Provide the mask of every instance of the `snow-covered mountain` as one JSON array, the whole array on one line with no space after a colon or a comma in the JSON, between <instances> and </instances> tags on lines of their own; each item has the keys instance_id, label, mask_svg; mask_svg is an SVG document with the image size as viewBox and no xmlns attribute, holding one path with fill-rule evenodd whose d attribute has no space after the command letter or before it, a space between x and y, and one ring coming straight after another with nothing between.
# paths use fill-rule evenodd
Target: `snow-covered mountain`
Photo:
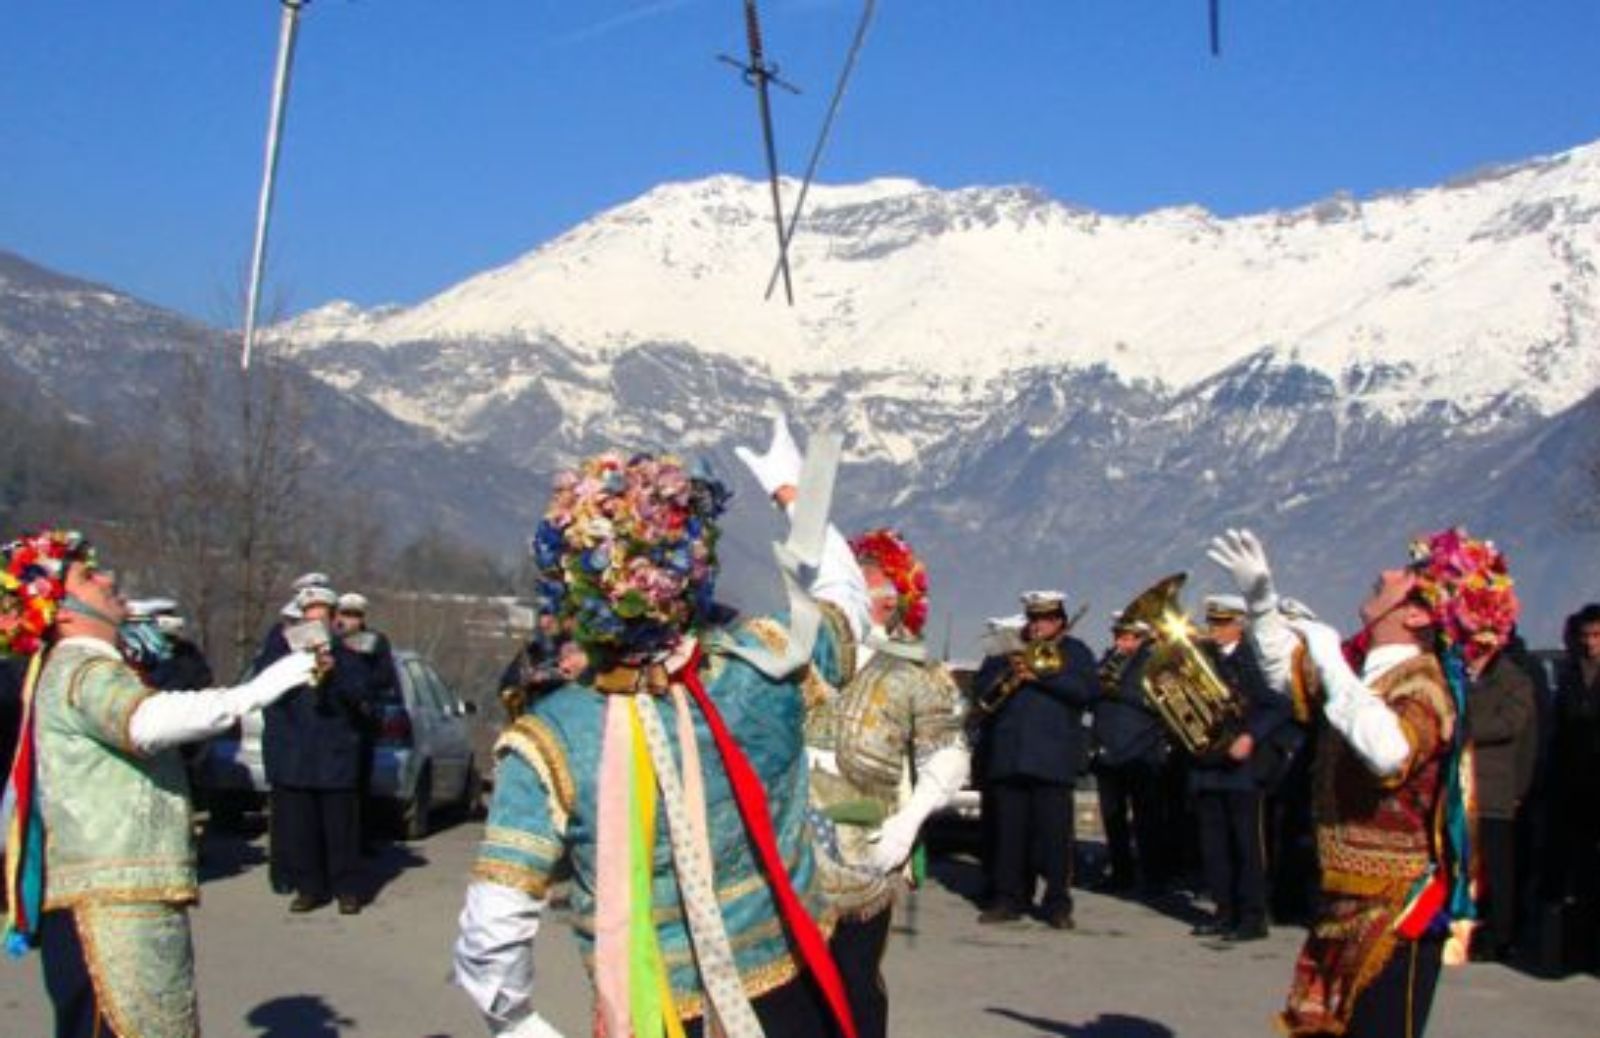
<instances>
[{"instance_id":1,"label":"snow-covered mountain","mask_svg":"<svg viewBox=\"0 0 1600 1038\"><path fill-rule=\"evenodd\" d=\"M792 253L798 303L791 308L762 299L774 254L767 185L728 177L667 185L591 220L505 266L479 275L415 306L363 312L343 302L309 313L283 330L298 342L360 341L391 347L419 341L554 341L599 359L651 342L683 343L784 379L841 372L896 372L958 380L987 380L1025 367L1105 365L1125 381L1146 379L1183 389L1267 347L1336 379L1352 379L1364 397L1478 402L1508 390L1547 415L1571 405L1600 381L1596 264L1600 259L1600 143L1432 189L1367 199L1336 198L1299 210L1222 220L1194 207L1119 218L1074 208L1022 187L935 190L904 179L814 189Z\"/></svg>"},{"instance_id":2,"label":"snow-covered mountain","mask_svg":"<svg viewBox=\"0 0 1600 1038\"><path fill-rule=\"evenodd\" d=\"M1220 587L1201 549L1223 527L1249 525L1267 536L1285 588L1332 618L1346 618L1377 567L1396 564L1410 535L1455 522L1509 550L1535 643L1553 642L1562 616L1600 590L1600 143L1424 190L1227 220L1184 208L1125 218L1093 214L1018 188L939 191L898 179L816 190L794 249L797 306L762 300L773 257L765 187L729 177L662 187L418 305L368 310L332 303L273 330L290 358L332 390L352 416L340 442L386 464L353 466L346 477L402 522L427 512L509 554L534 521L550 471L602 446L666 448L710 456L743 496L724 546L725 588L734 601L758 602L774 588L765 546L776 524L730 450L765 439L765 413L782 408L803 428L837 427L848 442L835 516L845 528L888 522L903 527L929 561L935 588L934 638L948 622L957 652L971 647L982 616L1013 612L1017 590L1051 583L1090 603L1089 638L1103 641L1105 616L1166 571L1194 569L1196 592ZM128 336L127 367L150 336L111 321L112 301L6 293L0 268L0 347L24 344L33 373L73 386L60 356L77 335ZM17 335L41 306L60 324L50 336Z\"/></svg>"}]
</instances>

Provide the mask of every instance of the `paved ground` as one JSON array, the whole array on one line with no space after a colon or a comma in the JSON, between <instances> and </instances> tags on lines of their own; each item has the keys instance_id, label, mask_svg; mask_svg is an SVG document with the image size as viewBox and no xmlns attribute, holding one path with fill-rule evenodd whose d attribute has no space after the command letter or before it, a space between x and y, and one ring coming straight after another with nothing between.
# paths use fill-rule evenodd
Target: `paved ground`
<instances>
[{"instance_id":1,"label":"paved ground","mask_svg":"<svg viewBox=\"0 0 1600 1038\"><path fill-rule=\"evenodd\" d=\"M1227 950L1187 936L1188 922L1134 903L1081 893L1076 933L1059 933L1032 922L996 927L977 927L974 910L961 894L974 882L971 867L949 858L938 864L936 879L899 917L886 962L895 1037L956 1036L1111 1038L1246 1038L1273 1034L1268 1022L1285 988L1299 933L1277 929L1269 941ZM472 1038L485 1033L463 995L447 984L448 951L478 825L458 825L417 844L393 846L375 862L376 899L363 915L345 918L328 911L292 917L266 887L261 840L228 839L209 842L203 906L194 915L204 1034L209 1038L327 1038L338 1034L389 1038ZM1504 967L1477 965L1447 972L1429 1034L1440 1038L1591 1038L1600 1033L1600 982L1590 976L1545 982ZM572 1038L587 1034L589 991L569 935L557 919L540 942L537 989L542 1010ZM49 1035L49 1012L34 960L0 963L0 1035Z\"/></svg>"}]
</instances>

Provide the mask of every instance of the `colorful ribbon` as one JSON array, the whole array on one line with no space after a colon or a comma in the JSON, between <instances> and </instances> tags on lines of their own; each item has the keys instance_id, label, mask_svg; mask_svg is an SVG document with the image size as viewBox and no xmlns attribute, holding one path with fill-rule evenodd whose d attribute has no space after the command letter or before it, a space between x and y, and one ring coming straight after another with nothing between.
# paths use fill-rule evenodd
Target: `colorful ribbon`
<instances>
[{"instance_id":1,"label":"colorful ribbon","mask_svg":"<svg viewBox=\"0 0 1600 1038\"><path fill-rule=\"evenodd\" d=\"M13 800L13 814L9 824L5 881L9 907L5 938L7 953L19 959L38 944L38 925L43 903L45 834L38 802L34 706L35 692L44 654L41 650L32 656L28 665L22 693L22 719L9 779Z\"/></svg>"},{"instance_id":2,"label":"colorful ribbon","mask_svg":"<svg viewBox=\"0 0 1600 1038\"><path fill-rule=\"evenodd\" d=\"M747 832L757 851L790 937L825 998L845 1038L856 1038L856 1030L842 981L826 941L795 892L780 854L761 781L728 729L697 675L701 652L698 648L677 678L681 680L704 716L722 760Z\"/></svg>"}]
</instances>

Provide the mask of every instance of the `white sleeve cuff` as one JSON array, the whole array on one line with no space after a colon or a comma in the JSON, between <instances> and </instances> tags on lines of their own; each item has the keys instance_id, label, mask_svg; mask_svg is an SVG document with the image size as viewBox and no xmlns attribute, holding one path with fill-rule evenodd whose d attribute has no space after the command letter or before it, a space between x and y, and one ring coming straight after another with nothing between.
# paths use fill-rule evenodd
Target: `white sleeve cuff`
<instances>
[{"instance_id":1,"label":"white sleeve cuff","mask_svg":"<svg viewBox=\"0 0 1600 1038\"><path fill-rule=\"evenodd\" d=\"M843 613L858 644L864 638L871 625L871 606L865 577L847 541L831 522L827 527L823 547L816 574L809 589L814 598L835 604Z\"/></svg>"},{"instance_id":2,"label":"white sleeve cuff","mask_svg":"<svg viewBox=\"0 0 1600 1038\"><path fill-rule=\"evenodd\" d=\"M241 716L234 694L238 689L207 689L187 692L158 692L145 698L136 708L129 722L129 739L139 753L152 754L171 747L215 735L225 730Z\"/></svg>"},{"instance_id":3,"label":"white sleeve cuff","mask_svg":"<svg viewBox=\"0 0 1600 1038\"><path fill-rule=\"evenodd\" d=\"M1288 695L1291 689L1294 656L1300 645L1299 638L1282 613L1274 609L1265 613L1252 615L1249 626L1249 635L1256 648L1263 676L1269 688L1281 695Z\"/></svg>"},{"instance_id":4,"label":"white sleeve cuff","mask_svg":"<svg viewBox=\"0 0 1600 1038\"><path fill-rule=\"evenodd\" d=\"M533 946L545 902L526 893L495 883L475 882L469 886L459 921L460 932L454 948L454 982L468 993L495 1035L510 1034L518 1037L556 1033L532 1010ZM548 1030L523 1031L524 1026L542 1026Z\"/></svg>"},{"instance_id":5,"label":"white sleeve cuff","mask_svg":"<svg viewBox=\"0 0 1600 1038\"><path fill-rule=\"evenodd\" d=\"M1396 714L1351 672L1330 680L1324 675L1328 693L1324 712L1331 726L1339 732L1372 772L1380 778L1391 777L1399 773L1411 755L1411 746Z\"/></svg>"}]
</instances>

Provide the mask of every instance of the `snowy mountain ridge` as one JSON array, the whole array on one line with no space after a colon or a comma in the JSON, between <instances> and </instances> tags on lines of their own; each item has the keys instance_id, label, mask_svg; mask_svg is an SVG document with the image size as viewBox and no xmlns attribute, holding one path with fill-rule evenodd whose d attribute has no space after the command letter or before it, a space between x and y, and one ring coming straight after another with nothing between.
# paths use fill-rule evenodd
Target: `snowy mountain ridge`
<instances>
[{"instance_id":1,"label":"snowy mountain ridge","mask_svg":"<svg viewBox=\"0 0 1600 1038\"><path fill-rule=\"evenodd\" d=\"M560 345L579 363L604 365L640 344L681 343L768 375L790 386L842 372L877 375L884 384L900 380L910 394L972 399L983 383L1031 368L1108 368L1125 381L1149 380L1179 391L1264 350L1327 375L1375 408L1454 400L1471 409L1496 398L1516 398L1546 415L1570 406L1600 383L1600 143L1466 178L1444 186L1360 200L1339 196L1296 210L1222 219L1190 206L1122 218L1071 207L1026 188L933 189L903 178L812 189L807 216L791 247L797 305L761 298L774 257L767 186L728 175L662 187L598 216L502 267L473 277L415 306L363 310L341 302L316 309L276 329L300 350L349 341L396 349L407 344Z\"/></svg>"}]
</instances>

